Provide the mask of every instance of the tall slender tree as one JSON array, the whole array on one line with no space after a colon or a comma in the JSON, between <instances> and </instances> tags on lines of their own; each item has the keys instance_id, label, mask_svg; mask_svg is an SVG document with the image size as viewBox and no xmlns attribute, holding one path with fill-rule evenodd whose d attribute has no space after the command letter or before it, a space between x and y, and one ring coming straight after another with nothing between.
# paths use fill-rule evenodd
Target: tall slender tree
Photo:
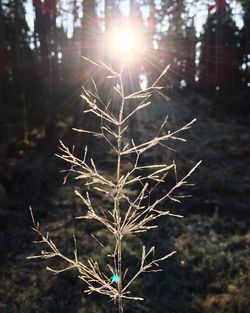
<instances>
[{"instance_id":1,"label":"tall slender tree","mask_svg":"<svg viewBox=\"0 0 250 313\"><path fill-rule=\"evenodd\" d=\"M35 29L36 37L39 41L40 63L40 73L42 88L44 108L45 118L45 128L46 142L53 144L55 137L55 118L56 114L55 99L55 92L57 80L58 57L57 42L57 28L56 24L57 10L56 8L57 4L56 0L33 0L33 4L35 12Z\"/></svg>"},{"instance_id":2,"label":"tall slender tree","mask_svg":"<svg viewBox=\"0 0 250 313\"><path fill-rule=\"evenodd\" d=\"M197 42L196 31L194 23L194 19L192 18L190 26L186 26L184 42L184 53L183 51L184 61L183 67L184 73L184 79L187 85L194 88L195 84L196 66L195 60L196 56L196 44Z\"/></svg>"},{"instance_id":3,"label":"tall slender tree","mask_svg":"<svg viewBox=\"0 0 250 313\"><path fill-rule=\"evenodd\" d=\"M199 77L200 86L205 89L224 88L234 86L239 77L239 70L238 49L239 36L237 36L238 30L232 18L232 14L229 5L223 0L216 0L215 13L209 14L208 16L202 41L200 64L200 79Z\"/></svg>"},{"instance_id":4,"label":"tall slender tree","mask_svg":"<svg viewBox=\"0 0 250 313\"><path fill-rule=\"evenodd\" d=\"M3 83L5 70L4 53L4 20L3 9L3 5L2 0L0 0L0 105L2 104L3 100L3 91L4 87Z\"/></svg>"},{"instance_id":5,"label":"tall slender tree","mask_svg":"<svg viewBox=\"0 0 250 313\"><path fill-rule=\"evenodd\" d=\"M243 76L243 84L249 86L250 82L250 65L249 67L250 59L250 2L245 1L241 4L243 4L244 14L244 25L242 31L242 39L241 43L242 51L242 56Z\"/></svg>"},{"instance_id":6,"label":"tall slender tree","mask_svg":"<svg viewBox=\"0 0 250 313\"><path fill-rule=\"evenodd\" d=\"M185 51L185 22L183 16L185 12L185 0L178 0L174 1L162 1L161 4L162 9L161 16L162 23L167 17L169 26L166 34L162 34L160 49L162 50L163 63L171 65L168 77L169 77L168 84L173 87L178 88L180 87L180 81L184 80L185 64L185 59L186 57L184 53Z\"/></svg>"},{"instance_id":7,"label":"tall slender tree","mask_svg":"<svg viewBox=\"0 0 250 313\"><path fill-rule=\"evenodd\" d=\"M146 29L146 38L145 43L146 47L146 51L144 66L147 75L148 85L152 85L156 79L159 75L159 73L162 69L160 64L160 60L158 51L155 47L154 44L156 41L156 36L157 32L156 28L157 20L157 15L155 2L154 0L150 0L145 3L149 5L149 15L147 20Z\"/></svg>"}]
</instances>

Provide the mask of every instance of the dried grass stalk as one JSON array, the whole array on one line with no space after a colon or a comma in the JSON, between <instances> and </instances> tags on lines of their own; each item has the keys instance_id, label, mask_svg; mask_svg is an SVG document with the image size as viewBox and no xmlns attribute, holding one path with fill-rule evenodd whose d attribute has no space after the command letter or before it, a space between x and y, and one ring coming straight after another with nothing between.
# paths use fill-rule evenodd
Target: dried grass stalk
<instances>
[{"instance_id":1,"label":"dried grass stalk","mask_svg":"<svg viewBox=\"0 0 250 313\"><path fill-rule=\"evenodd\" d=\"M185 141L181 136L182 132L190 128L195 119L177 130L161 135L163 129L166 125L167 117L164 121L155 137L141 144L136 145L133 140L127 143L125 134L128 128L128 121L135 114L152 104L151 99L153 93L164 95L159 91L163 88L156 85L162 76L166 74L168 66L162 73L152 86L148 88L129 95L124 95L123 69L118 73L102 62L97 63L85 58L85 60L109 73L107 79L112 78L116 84L114 88L120 98L119 110L116 115L111 112L110 105L111 99L106 105L100 97L96 84L92 79L93 91L84 89L82 96L87 106L85 113L91 113L97 116L101 122L100 132L78 129L74 131L90 134L104 139L116 153L116 172L112 180L104 175L96 166L94 160L87 161L88 150L85 146L84 158L80 159L75 156L73 152L60 141L61 154L57 156L70 164L70 172L75 175L75 179L83 179L88 188L97 183L99 187L93 186L95 190L109 197L113 205L112 209L105 215L94 207L89 193L81 194L77 191L75 192L87 209L87 214L76 218L95 220L102 224L113 236L115 244L115 250L109 255L112 259L112 264L107 264L107 269L101 269L97 262L90 257L85 265L79 262L75 236L74 259L70 258L61 253L48 234L44 235L39 228L39 223L35 220L31 208L30 210L33 223L33 229L42 238L39 242L47 245L48 251L42 250L41 255L27 257L45 259L58 257L67 262L68 266L58 270L47 267L48 270L56 274L74 268L78 269L80 279L86 283L86 293L90 294L94 292L106 295L118 304L119 313L123 313L123 299L138 300L144 299L131 295L129 289L135 279L144 272L153 272L160 271L159 263L173 255L175 251L155 259L155 247L151 247L147 252L145 246L142 247L141 262L140 269L127 281L126 276L127 269L122 269L122 242L129 235L148 231L157 227L158 218L166 216L183 217L164 209L163 205L166 200L180 202L179 197L174 194L176 190L187 184L187 179L200 164L200 161L180 180L176 179L176 183L165 195L146 205L144 200L149 198L150 192L166 181L167 174L172 170L176 173L176 164L155 164L139 165L140 159L144 152L158 145L165 145L166 141L176 140ZM122 167L123 157L128 155L134 156L134 163L131 169L125 173L122 173ZM125 191L136 183L140 183L141 188L134 200ZM131 112L126 114L125 108L128 103L129 99L135 99L139 102ZM104 250L104 245L93 234L93 237ZM121 208L121 203L125 200L126 208Z\"/></svg>"}]
</instances>

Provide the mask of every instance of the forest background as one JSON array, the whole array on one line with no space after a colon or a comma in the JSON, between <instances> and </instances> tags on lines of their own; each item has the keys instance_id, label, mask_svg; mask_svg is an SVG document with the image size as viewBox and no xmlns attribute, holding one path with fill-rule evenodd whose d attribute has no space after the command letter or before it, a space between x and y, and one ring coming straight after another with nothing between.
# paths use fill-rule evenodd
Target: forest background
<instances>
[{"instance_id":1,"label":"forest background","mask_svg":"<svg viewBox=\"0 0 250 313\"><path fill-rule=\"evenodd\" d=\"M90 77L94 78L104 97L108 98L110 91L108 83L80 56L115 64L125 55L115 55L105 38L113 25L128 21L142 32L144 54L131 66L127 81L127 88L132 91L150 84L157 78L166 65L171 64L168 73L161 81L165 93L171 100L166 103L156 96L152 109L145 112L143 116L137 116L131 128L134 138L139 141L147 134L155 134L157 122L160 126L165 113L169 115L168 129L176 129L196 116L198 121L186 135L187 143L183 145L175 144L172 152L158 152L148 155L149 160L176 159L180 176L199 160L203 158L203 165L195 174L193 180L196 184L191 191L193 197L174 207L176 212L185 216L182 220L170 219L153 232L149 240L152 245L156 238L161 252L174 246L179 253L164 265L164 274L145 277L134 286L146 300L141 303L128 304L127 312L203 313L225 312L229 313L250 312L249 290L250 286L250 250L249 213L250 183L249 176L250 136L249 132L250 112L249 104L250 90L250 0L194 0L98 0L0 0L0 246L1 251L0 296L0 312L66 312L73 313L112 312L114 306L98 296L87 297L83 292L84 287L71 272L56 276L45 272L43 262L32 262L24 259L35 250L31 243L34 237L29 227L31 223L27 208L31 203L37 216L52 232L65 251L71 251L73 232L81 239L81 254L98 255L98 249L88 236L94 231L103 232L95 225L83 225L73 219L83 209L72 193L77 183L70 179L64 184L62 171L66 166L55 157L59 139L78 150L87 143L92 154L96 156L104 169L108 170L112 159L107 149L98 142L72 132L72 127L93 127L96 121L82 116L84 105L80 97L82 85L87 85ZM137 245L136 241L127 250L129 265L135 264L138 257L136 253ZM159 191L164 193L166 186Z\"/></svg>"}]
</instances>

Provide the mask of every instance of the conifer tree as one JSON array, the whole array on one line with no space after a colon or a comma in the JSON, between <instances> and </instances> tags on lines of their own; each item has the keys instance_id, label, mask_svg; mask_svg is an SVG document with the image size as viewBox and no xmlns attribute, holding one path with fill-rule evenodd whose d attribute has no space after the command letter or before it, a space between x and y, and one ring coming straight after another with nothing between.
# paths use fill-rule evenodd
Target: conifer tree
<instances>
[{"instance_id":1,"label":"conifer tree","mask_svg":"<svg viewBox=\"0 0 250 313\"><path fill-rule=\"evenodd\" d=\"M227 5L225 1L217 0L215 8L215 13L212 13L208 16L202 41L199 75L199 83L202 88L208 90L215 90L216 87L223 88L235 86L235 84L239 77L239 48L237 44L239 41L239 33L235 24L232 18L232 14L229 5Z\"/></svg>"}]
</instances>

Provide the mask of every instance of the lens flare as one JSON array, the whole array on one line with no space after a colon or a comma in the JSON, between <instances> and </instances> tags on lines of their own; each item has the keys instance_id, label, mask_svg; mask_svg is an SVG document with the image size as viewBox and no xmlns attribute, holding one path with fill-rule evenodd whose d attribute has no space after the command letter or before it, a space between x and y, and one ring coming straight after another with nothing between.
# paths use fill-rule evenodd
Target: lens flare
<instances>
[{"instance_id":1,"label":"lens flare","mask_svg":"<svg viewBox=\"0 0 250 313\"><path fill-rule=\"evenodd\" d=\"M113 40L113 44L114 48L123 54L128 54L132 52L132 51L135 47L136 46L135 37L131 31L127 30L123 30L116 33Z\"/></svg>"},{"instance_id":2,"label":"lens flare","mask_svg":"<svg viewBox=\"0 0 250 313\"><path fill-rule=\"evenodd\" d=\"M146 38L144 33L142 29L136 24L132 22L115 21L115 23L108 28L104 38L106 45L108 54L117 64L122 63L122 64L127 63L137 63L140 59L144 57L145 53L146 45Z\"/></svg>"}]
</instances>

